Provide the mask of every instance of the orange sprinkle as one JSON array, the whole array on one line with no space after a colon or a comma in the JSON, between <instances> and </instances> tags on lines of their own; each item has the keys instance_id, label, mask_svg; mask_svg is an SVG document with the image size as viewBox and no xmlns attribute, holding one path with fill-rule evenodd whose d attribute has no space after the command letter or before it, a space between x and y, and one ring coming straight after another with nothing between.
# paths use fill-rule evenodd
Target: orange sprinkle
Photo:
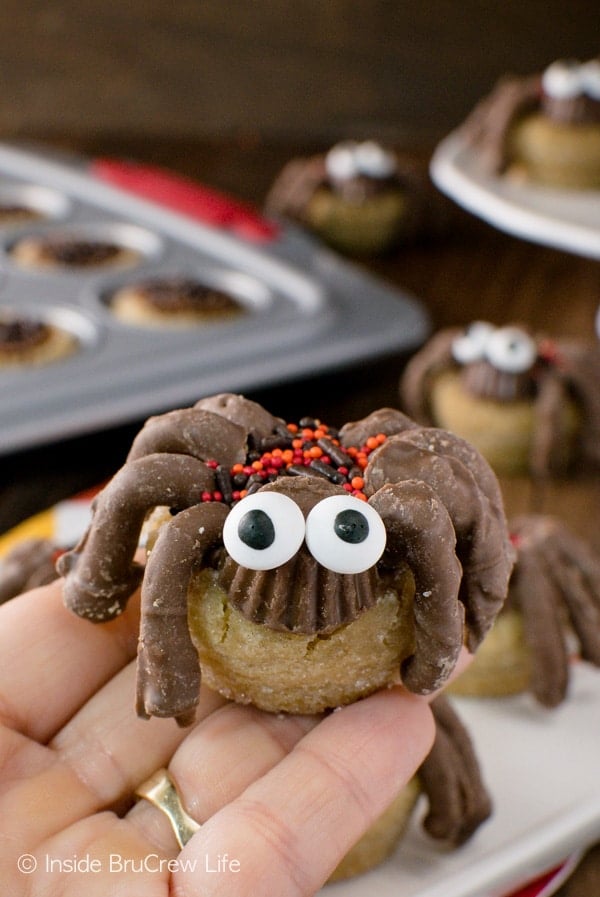
<instances>
[{"instance_id":1,"label":"orange sprinkle","mask_svg":"<svg viewBox=\"0 0 600 897\"><path fill-rule=\"evenodd\" d=\"M292 450L291 449L287 449L283 451L281 455L282 459L285 463L292 463L294 454Z\"/></svg>"},{"instance_id":2,"label":"orange sprinkle","mask_svg":"<svg viewBox=\"0 0 600 897\"><path fill-rule=\"evenodd\" d=\"M293 433L297 433L299 428L297 424L293 423L288 423L287 426L288 430Z\"/></svg>"},{"instance_id":3,"label":"orange sprinkle","mask_svg":"<svg viewBox=\"0 0 600 897\"><path fill-rule=\"evenodd\" d=\"M240 491L240 498L244 498L248 494L246 489L244 489Z\"/></svg>"},{"instance_id":4,"label":"orange sprinkle","mask_svg":"<svg viewBox=\"0 0 600 897\"><path fill-rule=\"evenodd\" d=\"M251 465L254 470L258 471L262 470L264 465L263 464L260 460L255 460Z\"/></svg>"},{"instance_id":5,"label":"orange sprinkle","mask_svg":"<svg viewBox=\"0 0 600 897\"><path fill-rule=\"evenodd\" d=\"M314 430L314 439L317 440L325 437L327 431L325 427L321 426Z\"/></svg>"},{"instance_id":6,"label":"orange sprinkle","mask_svg":"<svg viewBox=\"0 0 600 897\"><path fill-rule=\"evenodd\" d=\"M323 454L323 450L318 446L312 446L308 451L309 456L313 458L318 458L322 456Z\"/></svg>"},{"instance_id":7,"label":"orange sprinkle","mask_svg":"<svg viewBox=\"0 0 600 897\"><path fill-rule=\"evenodd\" d=\"M240 463L235 463L231 469L231 472L234 474L242 473L243 471L243 465Z\"/></svg>"},{"instance_id":8,"label":"orange sprinkle","mask_svg":"<svg viewBox=\"0 0 600 897\"><path fill-rule=\"evenodd\" d=\"M282 451L284 451L280 448L274 448L271 453L273 457L281 457L282 455Z\"/></svg>"},{"instance_id":9,"label":"orange sprinkle","mask_svg":"<svg viewBox=\"0 0 600 897\"><path fill-rule=\"evenodd\" d=\"M368 462L366 456L362 455L356 458L356 462L359 467L364 470L366 467Z\"/></svg>"},{"instance_id":10,"label":"orange sprinkle","mask_svg":"<svg viewBox=\"0 0 600 897\"><path fill-rule=\"evenodd\" d=\"M361 476L356 476L352 478L351 483L353 489L357 490L361 490L364 486L364 480Z\"/></svg>"},{"instance_id":11,"label":"orange sprinkle","mask_svg":"<svg viewBox=\"0 0 600 897\"><path fill-rule=\"evenodd\" d=\"M297 438L293 440L292 441L292 447L295 449L301 449L303 444L304 439Z\"/></svg>"},{"instance_id":12,"label":"orange sprinkle","mask_svg":"<svg viewBox=\"0 0 600 897\"><path fill-rule=\"evenodd\" d=\"M304 441L309 441L313 440L314 437L314 433L313 429L309 428L304 428L302 431L302 435L304 439Z\"/></svg>"},{"instance_id":13,"label":"orange sprinkle","mask_svg":"<svg viewBox=\"0 0 600 897\"><path fill-rule=\"evenodd\" d=\"M379 433L375 437L379 445L383 444L387 439L387 435L383 433Z\"/></svg>"},{"instance_id":14,"label":"orange sprinkle","mask_svg":"<svg viewBox=\"0 0 600 897\"><path fill-rule=\"evenodd\" d=\"M352 493L353 496L362 501L367 501L367 499L366 495L362 492L357 490Z\"/></svg>"},{"instance_id":15,"label":"orange sprinkle","mask_svg":"<svg viewBox=\"0 0 600 897\"><path fill-rule=\"evenodd\" d=\"M358 449L354 446L349 446L346 450L348 454L352 457L356 457L358 453Z\"/></svg>"},{"instance_id":16,"label":"orange sprinkle","mask_svg":"<svg viewBox=\"0 0 600 897\"><path fill-rule=\"evenodd\" d=\"M366 447L372 450L376 448L379 444L376 437L369 437L366 442Z\"/></svg>"}]
</instances>

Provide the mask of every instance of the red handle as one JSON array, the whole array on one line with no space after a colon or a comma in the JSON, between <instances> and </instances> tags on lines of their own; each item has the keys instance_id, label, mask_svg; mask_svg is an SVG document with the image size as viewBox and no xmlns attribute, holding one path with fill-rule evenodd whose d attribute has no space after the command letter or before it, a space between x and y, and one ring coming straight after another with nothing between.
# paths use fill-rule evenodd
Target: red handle
<instances>
[{"instance_id":1,"label":"red handle","mask_svg":"<svg viewBox=\"0 0 600 897\"><path fill-rule=\"evenodd\" d=\"M265 219L251 207L228 196L185 177L155 166L108 158L100 158L92 161L91 170L93 175L119 188L212 226L232 231L237 235L249 240L265 242L276 238L279 229L275 224Z\"/></svg>"}]
</instances>

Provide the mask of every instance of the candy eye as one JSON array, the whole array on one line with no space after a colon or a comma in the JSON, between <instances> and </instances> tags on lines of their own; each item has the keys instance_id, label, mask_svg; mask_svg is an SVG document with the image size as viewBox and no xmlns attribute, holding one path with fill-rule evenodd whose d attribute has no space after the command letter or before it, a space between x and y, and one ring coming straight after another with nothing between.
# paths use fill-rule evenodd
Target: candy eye
<instances>
[{"instance_id":1,"label":"candy eye","mask_svg":"<svg viewBox=\"0 0 600 897\"><path fill-rule=\"evenodd\" d=\"M452 344L452 354L455 360L460 364L469 364L483 359L487 342L494 331L494 327L486 322L478 321L471 324L467 329L464 334L455 339Z\"/></svg>"},{"instance_id":2,"label":"candy eye","mask_svg":"<svg viewBox=\"0 0 600 897\"><path fill-rule=\"evenodd\" d=\"M391 176L394 172L396 168L396 161L392 153L386 150L374 141L365 141L357 146L355 153L355 158L358 169L363 174L373 178L385 178Z\"/></svg>"},{"instance_id":3,"label":"candy eye","mask_svg":"<svg viewBox=\"0 0 600 897\"><path fill-rule=\"evenodd\" d=\"M356 142L348 141L334 145L325 156L325 163L327 174L332 178L336 180L345 180L355 177L358 172L356 156Z\"/></svg>"},{"instance_id":4,"label":"candy eye","mask_svg":"<svg viewBox=\"0 0 600 897\"><path fill-rule=\"evenodd\" d=\"M543 90L549 96L557 100L568 99L578 96L583 90L583 79L581 73L581 68L578 63L567 60L559 60L548 67L543 74L542 79Z\"/></svg>"},{"instance_id":5,"label":"candy eye","mask_svg":"<svg viewBox=\"0 0 600 897\"><path fill-rule=\"evenodd\" d=\"M339 495L323 499L310 512L306 521L306 542L309 550L318 563L336 573L347 574L359 573L372 567L379 559L384 551L386 540L386 531L381 517L370 505L351 496Z\"/></svg>"},{"instance_id":6,"label":"candy eye","mask_svg":"<svg viewBox=\"0 0 600 897\"><path fill-rule=\"evenodd\" d=\"M256 493L241 500L232 509L226 519L223 530L223 541L228 554L241 566L254 570L269 570L282 565L291 559L299 549L305 534L305 523L303 514L297 504L287 496L273 492Z\"/></svg>"},{"instance_id":7,"label":"candy eye","mask_svg":"<svg viewBox=\"0 0 600 897\"><path fill-rule=\"evenodd\" d=\"M537 357L537 348L533 340L523 331L515 327L505 327L497 330L490 338L487 343L485 353L488 360L494 367L501 371L514 374L523 372L532 367Z\"/></svg>"}]
</instances>

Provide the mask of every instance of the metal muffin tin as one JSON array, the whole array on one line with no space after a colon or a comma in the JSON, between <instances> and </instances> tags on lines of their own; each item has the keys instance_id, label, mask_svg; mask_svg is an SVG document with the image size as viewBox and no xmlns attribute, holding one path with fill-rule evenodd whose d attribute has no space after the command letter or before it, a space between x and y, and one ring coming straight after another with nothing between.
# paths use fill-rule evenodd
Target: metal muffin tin
<instances>
[{"instance_id":1,"label":"metal muffin tin","mask_svg":"<svg viewBox=\"0 0 600 897\"><path fill-rule=\"evenodd\" d=\"M274 238L260 243L201 221L202 209L193 218L101 180L87 162L57 160L53 155L0 144L0 203L30 206L44 217L0 225L0 315L4 309L47 320L73 333L80 342L79 352L44 366L0 368L0 454L95 430L182 405L217 391L248 391L416 347L428 336L428 317L418 301L344 261L297 228L279 223ZM121 323L110 310L110 295L120 286L152 277L192 277L233 295L245 308L245 314L204 325L184 328L150 328ZM70 268L22 268L11 256L10 247L21 237L41 234L70 234L78 239L97 238L130 247L140 255L136 264Z\"/></svg>"}]
</instances>

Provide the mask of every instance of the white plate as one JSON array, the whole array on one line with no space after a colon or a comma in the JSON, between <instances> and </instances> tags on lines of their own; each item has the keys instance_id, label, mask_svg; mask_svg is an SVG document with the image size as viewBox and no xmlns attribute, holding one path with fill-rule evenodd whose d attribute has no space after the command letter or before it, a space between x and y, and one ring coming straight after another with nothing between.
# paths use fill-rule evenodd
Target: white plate
<instances>
[{"instance_id":1,"label":"white plate","mask_svg":"<svg viewBox=\"0 0 600 897\"><path fill-rule=\"evenodd\" d=\"M457 709L470 729L494 803L493 815L467 844L455 851L445 851L423 833L418 817L392 858L373 872L350 881L325 886L322 897L495 897L506 894L561 862L572 852L600 839L600 672L583 663L573 667L571 692L567 701L556 710L543 710L527 695L503 699L454 699Z\"/></svg>"},{"instance_id":2,"label":"white plate","mask_svg":"<svg viewBox=\"0 0 600 897\"><path fill-rule=\"evenodd\" d=\"M579 191L554 189L512 181L508 178L490 176L481 170L476 153L467 145L460 132L453 132L439 144L433 155L430 167L431 177L440 190L469 211L498 228L519 237L584 256L600 259L600 191Z\"/></svg>"}]
</instances>

